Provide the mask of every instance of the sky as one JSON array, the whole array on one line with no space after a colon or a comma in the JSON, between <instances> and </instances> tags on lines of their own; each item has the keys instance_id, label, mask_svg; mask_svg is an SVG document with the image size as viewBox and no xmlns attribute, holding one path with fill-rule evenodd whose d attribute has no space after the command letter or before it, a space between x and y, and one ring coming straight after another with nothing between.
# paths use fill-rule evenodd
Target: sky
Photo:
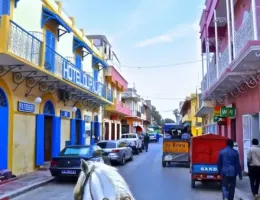
<instances>
[{"instance_id":1,"label":"sky","mask_svg":"<svg viewBox=\"0 0 260 200\"><path fill-rule=\"evenodd\" d=\"M196 88L200 89L201 75L201 57L199 35L199 23L205 0L190 0L189 1L178 0L95 0L62 0L63 4L63 8L68 15L75 18L76 27L84 29L86 34L99 34L106 35L121 63L122 72L128 83L128 87L135 87L138 93L145 99L151 99L153 104L164 118L174 118L172 110L179 107L179 102L191 93L196 93Z\"/></svg>"}]
</instances>

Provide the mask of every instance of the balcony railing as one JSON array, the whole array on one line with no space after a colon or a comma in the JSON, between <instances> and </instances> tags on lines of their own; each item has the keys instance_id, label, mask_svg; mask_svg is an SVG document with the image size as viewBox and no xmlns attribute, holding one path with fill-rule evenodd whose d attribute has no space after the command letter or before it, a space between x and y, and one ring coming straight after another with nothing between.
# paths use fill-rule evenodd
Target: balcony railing
<instances>
[{"instance_id":1,"label":"balcony railing","mask_svg":"<svg viewBox=\"0 0 260 200\"><path fill-rule=\"evenodd\" d=\"M74 64L59 54L54 50L46 45L45 52L45 57L44 68L53 74L61 78L69 81L76 85L77 85L91 91L112 102L113 102L113 90L109 89L103 84L99 82L94 81L93 77L88 74L80 69L76 68ZM24 59L38 66L41 66L41 61L42 47L43 43L42 41L43 37L42 33L38 32L29 32L25 30L14 22L10 20L10 25L8 43L8 51L14 54L19 57ZM75 74L80 74L80 81L75 79Z\"/></svg>"},{"instance_id":2,"label":"balcony railing","mask_svg":"<svg viewBox=\"0 0 260 200\"><path fill-rule=\"evenodd\" d=\"M34 35L27 31L11 20L10 21L10 25L8 43L8 51L38 66L40 65L40 58L42 46L42 42L36 37Z\"/></svg>"},{"instance_id":3,"label":"balcony railing","mask_svg":"<svg viewBox=\"0 0 260 200\"><path fill-rule=\"evenodd\" d=\"M219 76L224 72L229 65L229 50L228 45L226 48L221 54L219 58L219 66L218 64L219 70Z\"/></svg>"},{"instance_id":4,"label":"balcony railing","mask_svg":"<svg viewBox=\"0 0 260 200\"><path fill-rule=\"evenodd\" d=\"M254 40L254 30L253 23L252 12L250 12L238 30L235 35L235 54L237 58L241 52L241 51L246 45L248 41L253 40Z\"/></svg>"}]
</instances>

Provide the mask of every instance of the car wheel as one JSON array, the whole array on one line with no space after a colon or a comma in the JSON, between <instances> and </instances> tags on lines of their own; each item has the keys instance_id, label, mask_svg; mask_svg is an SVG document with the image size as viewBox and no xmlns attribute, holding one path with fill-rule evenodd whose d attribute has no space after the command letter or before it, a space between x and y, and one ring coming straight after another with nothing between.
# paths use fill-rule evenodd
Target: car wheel
<instances>
[{"instance_id":1,"label":"car wheel","mask_svg":"<svg viewBox=\"0 0 260 200\"><path fill-rule=\"evenodd\" d=\"M162 161L162 167L166 168L164 167L166 167L166 162L164 161Z\"/></svg>"},{"instance_id":2,"label":"car wheel","mask_svg":"<svg viewBox=\"0 0 260 200\"><path fill-rule=\"evenodd\" d=\"M131 155L129 159L129 161L132 161L133 159L133 153L131 153Z\"/></svg>"},{"instance_id":3,"label":"car wheel","mask_svg":"<svg viewBox=\"0 0 260 200\"><path fill-rule=\"evenodd\" d=\"M195 180L193 179L191 179L191 188L195 188Z\"/></svg>"},{"instance_id":4,"label":"car wheel","mask_svg":"<svg viewBox=\"0 0 260 200\"><path fill-rule=\"evenodd\" d=\"M111 166L117 165L116 164L116 162L111 160L110 161Z\"/></svg>"},{"instance_id":5,"label":"car wheel","mask_svg":"<svg viewBox=\"0 0 260 200\"><path fill-rule=\"evenodd\" d=\"M139 153L139 151L138 147L135 151L136 155L140 154Z\"/></svg>"},{"instance_id":6,"label":"car wheel","mask_svg":"<svg viewBox=\"0 0 260 200\"><path fill-rule=\"evenodd\" d=\"M123 155L120 163L122 165L126 164L125 163L125 155Z\"/></svg>"}]
</instances>

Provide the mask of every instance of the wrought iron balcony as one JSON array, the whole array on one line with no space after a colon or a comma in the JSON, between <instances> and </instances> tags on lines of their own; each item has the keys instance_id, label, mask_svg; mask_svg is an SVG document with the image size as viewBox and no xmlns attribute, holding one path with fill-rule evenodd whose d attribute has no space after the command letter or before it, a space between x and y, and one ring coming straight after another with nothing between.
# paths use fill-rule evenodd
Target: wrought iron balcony
<instances>
[{"instance_id":1,"label":"wrought iron balcony","mask_svg":"<svg viewBox=\"0 0 260 200\"><path fill-rule=\"evenodd\" d=\"M235 34L235 54L237 58L241 52L241 51L246 45L250 40L254 40L254 29L253 24L252 11L249 12L247 16L238 30Z\"/></svg>"},{"instance_id":2,"label":"wrought iron balcony","mask_svg":"<svg viewBox=\"0 0 260 200\"><path fill-rule=\"evenodd\" d=\"M36 37L31 33L27 31L11 20L10 21L9 37L8 42L8 51L14 54L15 55L20 57L38 66L40 66L40 59L41 55L42 47L43 44L41 40Z\"/></svg>"}]
</instances>

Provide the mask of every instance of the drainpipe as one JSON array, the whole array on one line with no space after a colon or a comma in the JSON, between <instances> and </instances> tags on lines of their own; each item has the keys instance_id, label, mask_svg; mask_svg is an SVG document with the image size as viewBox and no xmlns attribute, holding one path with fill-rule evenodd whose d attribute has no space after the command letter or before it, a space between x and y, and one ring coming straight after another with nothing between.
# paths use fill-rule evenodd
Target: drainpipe
<instances>
[{"instance_id":1,"label":"drainpipe","mask_svg":"<svg viewBox=\"0 0 260 200\"><path fill-rule=\"evenodd\" d=\"M254 40L258 40L257 25L257 19L256 15L257 17L256 12L256 0L251 0L252 8L252 14L253 22L254 36Z\"/></svg>"},{"instance_id":2,"label":"drainpipe","mask_svg":"<svg viewBox=\"0 0 260 200\"><path fill-rule=\"evenodd\" d=\"M226 0L227 15L227 19L228 35L228 40L229 56L229 64L231 63L232 59L231 52L232 54L231 45L231 33L230 18L230 4L229 0Z\"/></svg>"},{"instance_id":3,"label":"drainpipe","mask_svg":"<svg viewBox=\"0 0 260 200\"><path fill-rule=\"evenodd\" d=\"M216 10L215 8L214 13L214 17L215 33L215 45L216 53L215 51L216 57L216 77L218 80L219 74L219 55L218 51L219 53L218 46L219 46L218 43L218 31L217 24L218 26L217 21L218 23Z\"/></svg>"},{"instance_id":4,"label":"drainpipe","mask_svg":"<svg viewBox=\"0 0 260 200\"><path fill-rule=\"evenodd\" d=\"M234 0L230 0L231 2L231 21L232 31L232 35L233 51L233 56L235 59L236 55L236 51L235 36L235 24L234 9Z\"/></svg>"},{"instance_id":5,"label":"drainpipe","mask_svg":"<svg viewBox=\"0 0 260 200\"><path fill-rule=\"evenodd\" d=\"M204 53L201 54L202 60L202 81L204 78Z\"/></svg>"}]
</instances>

